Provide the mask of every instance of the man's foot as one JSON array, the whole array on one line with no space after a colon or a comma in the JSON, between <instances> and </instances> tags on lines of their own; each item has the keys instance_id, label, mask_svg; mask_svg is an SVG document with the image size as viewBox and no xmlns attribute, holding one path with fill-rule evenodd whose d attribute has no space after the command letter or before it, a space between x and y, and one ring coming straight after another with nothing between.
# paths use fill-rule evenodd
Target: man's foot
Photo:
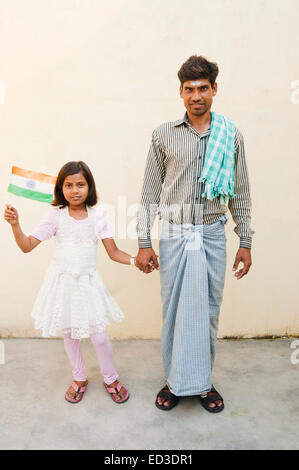
<instances>
[{"instance_id":1,"label":"man's foot","mask_svg":"<svg viewBox=\"0 0 299 470\"><path fill-rule=\"evenodd\" d=\"M170 406L171 403L170 402L166 397L162 398L164 397L160 396L160 391L157 397L157 401L159 405L162 405L166 407ZM171 393L167 385L161 390L164 391Z\"/></svg>"},{"instance_id":2,"label":"man's foot","mask_svg":"<svg viewBox=\"0 0 299 470\"><path fill-rule=\"evenodd\" d=\"M127 400L129 398L129 394L125 387L117 380L110 384L109 385L105 383L104 384L107 390L111 395L111 398L116 402L123 402L123 401L127 396ZM115 393L112 392L107 389L115 389Z\"/></svg>"},{"instance_id":3,"label":"man's foot","mask_svg":"<svg viewBox=\"0 0 299 470\"><path fill-rule=\"evenodd\" d=\"M214 413L222 411L224 408L224 404L223 399L216 389L212 386L211 390L209 391L205 397L199 395L199 399L202 405L206 410L211 412Z\"/></svg>"},{"instance_id":4,"label":"man's foot","mask_svg":"<svg viewBox=\"0 0 299 470\"><path fill-rule=\"evenodd\" d=\"M176 395L172 394L167 385L165 385L165 387L158 393L155 404L160 409L165 410L169 410L174 407L178 403L179 399Z\"/></svg>"},{"instance_id":5,"label":"man's foot","mask_svg":"<svg viewBox=\"0 0 299 470\"><path fill-rule=\"evenodd\" d=\"M215 400L215 402L212 402L207 405L211 408L214 408L216 406L220 407L222 404L222 400ZM208 396L215 395L215 392L209 391L211 392L207 392L207 394Z\"/></svg>"},{"instance_id":6,"label":"man's foot","mask_svg":"<svg viewBox=\"0 0 299 470\"><path fill-rule=\"evenodd\" d=\"M158 395L157 400L158 404L167 407L171 405L171 402L164 397L164 398ZM212 402L207 405L211 408L213 408L216 406L221 407L222 403L222 400L215 400L215 402ZM209 391L211 392L207 392L207 394L208 396L215 395L215 392ZM166 386L163 390L164 392L164 390L171 393L168 387Z\"/></svg>"}]
</instances>

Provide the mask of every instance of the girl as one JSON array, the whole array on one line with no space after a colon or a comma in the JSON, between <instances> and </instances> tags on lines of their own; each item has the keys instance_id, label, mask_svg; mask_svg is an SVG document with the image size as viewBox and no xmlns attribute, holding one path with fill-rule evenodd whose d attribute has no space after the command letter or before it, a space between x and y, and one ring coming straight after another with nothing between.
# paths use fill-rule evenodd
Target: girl
<instances>
[{"instance_id":1,"label":"girl","mask_svg":"<svg viewBox=\"0 0 299 470\"><path fill-rule=\"evenodd\" d=\"M23 252L28 253L38 246L41 242L55 235L56 241L54 257L38 295L34 305L32 315L35 319L35 329L41 329L43 337L57 336L63 330L65 349L70 361L74 380L65 395L65 399L72 403L78 403L82 398L88 382L82 359L79 342L81 338L90 337L96 351L104 379L104 385L115 403L123 403L129 399L129 392L118 380L118 375L113 364L111 345L105 331L107 325L112 321L120 321L124 316L117 303L105 286L96 266L97 239L101 239L110 258L119 263L135 265L135 258L117 248L112 233L110 225L105 215L93 207L97 202L97 197L94 179L87 165L83 161L73 162L65 163L59 172L54 191L53 209L47 214L31 235L27 236L21 230L17 209L9 205L6 206L4 217L11 225L16 242Z\"/></svg>"}]
</instances>

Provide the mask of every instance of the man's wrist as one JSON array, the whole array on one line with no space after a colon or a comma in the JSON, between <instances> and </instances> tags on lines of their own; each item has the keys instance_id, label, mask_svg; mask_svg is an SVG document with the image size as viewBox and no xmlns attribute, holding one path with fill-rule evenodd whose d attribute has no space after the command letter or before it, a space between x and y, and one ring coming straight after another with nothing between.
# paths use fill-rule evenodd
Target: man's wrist
<instances>
[{"instance_id":1,"label":"man's wrist","mask_svg":"<svg viewBox=\"0 0 299 470\"><path fill-rule=\"evenodd\" d=\"M143 239L139 238L138 240L138 244L139 248L152 248L152 246L151 239L149 238Z\"/></svg>"},{"instance_id":2,"label":"man's wrist","mask_svg":"<svg viewBox=\"0 0 299 470\"><path fill-rule=\"evenodd\" d=\"M252 238L250 237L240 237L240 248L244 248L251 249L252 245Z\"/></svg>"}]
</instances>

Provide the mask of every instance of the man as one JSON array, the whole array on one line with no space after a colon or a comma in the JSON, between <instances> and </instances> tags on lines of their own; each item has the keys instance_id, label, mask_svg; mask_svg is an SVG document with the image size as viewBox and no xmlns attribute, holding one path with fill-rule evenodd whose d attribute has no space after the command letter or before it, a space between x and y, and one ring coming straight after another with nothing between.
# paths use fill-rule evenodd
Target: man
<instances>
[{"instance_id":1,"label":"man","mask_svg":"<svg viewBox=\"0 0 299 470\"><path fill-rule=\"evenodd\" d=\"M218 412L224 409L223 398L212 385L211 376L214 360L218 326L218 320L222 297L226 264L226 238L224 225L227 221L226 214L226 200L236 226L234 230L241 239L233 267L237 280L247 274L251 265L251 241L254 231L250 228L251 212L251 200L243 137L232 121L226 117L211 111L213 99L217 92L218 65L201 56L193 55L184 63L178 73L180 84L180 95L187 110L183 119L163 124L154 130L146 165L140 207L137 217L137 228L139 243L139 250L136 260L136 266L145 273L151 272L153 267L160 270L163 311L162 346L166 386L157 394L156 405L161 410L169 410L177 404L180 396L198 395L201 405L210 412ZM160 268L158 257L152 248L150 234L157 211L163 222L160 243ZM244 265L238 270L240 261Z\"/></svg>"}]
</instances>

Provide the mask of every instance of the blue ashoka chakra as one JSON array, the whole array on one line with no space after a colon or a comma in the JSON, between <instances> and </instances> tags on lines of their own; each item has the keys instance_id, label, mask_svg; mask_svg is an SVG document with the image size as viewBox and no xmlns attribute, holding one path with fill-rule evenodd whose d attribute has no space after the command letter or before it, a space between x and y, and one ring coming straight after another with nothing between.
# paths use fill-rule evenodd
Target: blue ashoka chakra
<instances>
[{"instance_id":1,"label":"blue ashoka chakra","mask_svg":"<svg viewBox=\"0 0 299 470\"><path fill-rule=\"evenodd\" d=\"M26 186L30 189L34 189L35 185L36 187L36 182L33 180L29 180L26 182Z\"/></svg>"}]
</instances>

